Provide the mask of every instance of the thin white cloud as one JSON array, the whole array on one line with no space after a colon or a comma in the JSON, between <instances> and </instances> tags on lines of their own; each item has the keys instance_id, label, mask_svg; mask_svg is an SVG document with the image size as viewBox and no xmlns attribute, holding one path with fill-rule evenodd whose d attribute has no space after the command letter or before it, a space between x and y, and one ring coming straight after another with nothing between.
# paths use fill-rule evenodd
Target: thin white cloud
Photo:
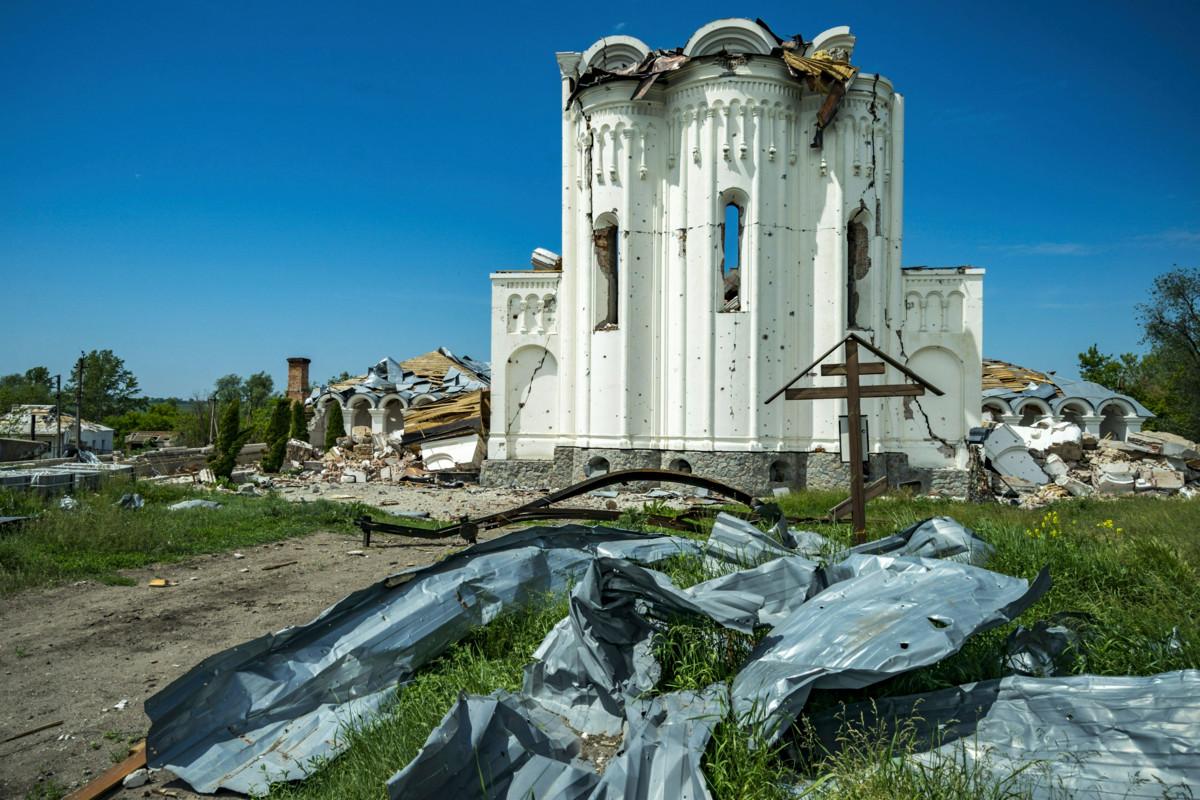
<instances>
[{"instance_id":1,"label":"thin white cloud","mask_svg":"<svg viewBox=\"0 0 1200 800\"><path fill-rule=\"evenodd\" d=\"M1015 254L1028 255L1063 256L1074 256L1093 255L1101 249L1097 246L1076 242L1038 242L1034 243L1018 243L995 246L995 249Z\"/></svg>"},{"instance_id":2,"label":"thin white cloud","mask_svg":"<svg viewBox=\"0 0 1200 800\"><path fill-rule=\"evenodd\" d=\"M1200 230L1195 230L1176 228L1138 236L1134 240L1143 243L1169 245L1188 244L1200 244Z\"/></svg>"},{"instance_id":3,"label":"thin white cloud","mask_svg":"<svg viewBox=\"0 0 1200 800\"><path fill-rule=\"evenodd\" d=\"M624 30L627 26L627 22L621 21L623 22L618 22L615 26L614 30L619 33Z\"/></svg>"}]
</instances>

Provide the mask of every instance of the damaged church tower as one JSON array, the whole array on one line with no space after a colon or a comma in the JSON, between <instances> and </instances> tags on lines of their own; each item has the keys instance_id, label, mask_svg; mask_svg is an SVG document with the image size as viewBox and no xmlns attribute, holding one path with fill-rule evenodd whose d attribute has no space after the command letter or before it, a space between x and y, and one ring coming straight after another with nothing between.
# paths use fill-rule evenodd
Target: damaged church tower
<instances>
[{"instance_id":1,"label":"damaged church tower","mask_svg":"<svg viewBox=\"0 0 1200 800\"><path fill-rule=\"evenodd\" d=\"M839 453L838 417L846 412L843 400L764 404L766 397L853 330L946 392L943 397L867 399L872 472L940 491L965 493L966 432L980 420L983 269L901 269L904 99L883 76L861 73L852 65L855 38L845 26L825 31L810 42L778 39L764 24L726 18L701 27L681 50L655 51L631 36L605 37L584 51L557 54L562 80L562 260L536 259L536 269L492 274L492 419L485 484L564 484L598 471L650 466L694 471L759 492L773 486L846 486ZM810 385L833 385L839 378L815 376Z\"/></svg>"}]
</instances>

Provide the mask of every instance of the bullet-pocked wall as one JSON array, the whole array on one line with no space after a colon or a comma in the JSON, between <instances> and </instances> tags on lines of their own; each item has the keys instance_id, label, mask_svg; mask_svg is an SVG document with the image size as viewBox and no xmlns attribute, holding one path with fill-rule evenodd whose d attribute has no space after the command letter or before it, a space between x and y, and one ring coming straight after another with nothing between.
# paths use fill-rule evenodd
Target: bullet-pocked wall
<instances>
[{"instance_id":1,"label":"bullet-pocked wall","mask_svg":"<svg viewBox=\"0 0 1200 800\"><path fill-rule=\"evenodd\" d=\"M642 450L776 452L836 450L843 400L763 403L773 392L852 329L902 361L917 354L905 346L906 282L901 266L903 197L903 100L886 78L861 72L848 82L833 120L818 132L818 112L830 97L793 76L772 33L750 20L718 20L697 30L683 49L682 64L659 75L646 92L637 80L603 79L579 91L576 81L597 66L614 75L644 62L651 50L631 36L606 37L584 51L558 54L563 86L562 153L563 263L557 286L555 446ZM929 350L920 360L955 384L936 405L944 437L897 399L865 402L875 451L910 449L931 467L963 464L961 440L978 416L978 380L971 399L971 375L980 372L981 270L929 271L920 280L954 283L957 329L912 331L915 344L947 351L950 362ZM521 390L494 386L490 459L513 458L516 451L533 452L506 420L519 413L496 399L521 397ZM852 58L855 38L845 27L828 30L803 48L805 55L846 62ZM528 340L497 323L493 328L494 374ZM519 272L493 275L494 305L500 302ZM817 376L810 385L837 384L841 379ZM902 380L889 367L888 383Z\"/></svg>"}]
</instances>

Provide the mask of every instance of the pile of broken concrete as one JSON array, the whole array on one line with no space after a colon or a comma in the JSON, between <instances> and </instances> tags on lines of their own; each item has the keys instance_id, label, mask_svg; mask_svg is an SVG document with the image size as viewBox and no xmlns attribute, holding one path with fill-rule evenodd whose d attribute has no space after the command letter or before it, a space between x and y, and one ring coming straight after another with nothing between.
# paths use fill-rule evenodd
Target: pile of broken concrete
<instances>
[{"instance_id":1,"label":"pile of broken concrete","mask_svg":"<svg viewBox=\"0 0 1200 800\"><path fill-rule=\"evenodd\" d=\"M288 441L286 463L294 472L293 478L305 483L365 483L372 482L395 483L403 481L432 482L435 476L424 468L418 449L403 446L398 436L389 438L371 434L368 427L355 428L354 436L338 438L339 443L323 452L308 443L294 439Z\"/></svg>"},{"instance_id":2,"label":"pile of broken concrete","mask_svg":"<svg viewBox=\"0 0 1200 800\"><path fill-rule=\"evenodd\" d=\"M1200 490L1200 445L1174 434L1154 431L1130 432L1124 441L1093 436L1071 422L1048 422L1034 426L1000 425L984 430L982 450L990 471L991 490L998 496L1017 499L1024 507L1037 507L1063 498L1102 495L1113 496L1143 494L1196 496Z\"/></svg>"}]
</instances>

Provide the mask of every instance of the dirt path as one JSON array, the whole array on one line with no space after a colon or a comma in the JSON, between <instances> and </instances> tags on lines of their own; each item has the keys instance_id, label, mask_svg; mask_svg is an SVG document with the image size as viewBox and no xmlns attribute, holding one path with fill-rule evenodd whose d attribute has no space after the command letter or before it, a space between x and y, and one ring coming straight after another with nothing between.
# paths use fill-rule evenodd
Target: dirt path
<instances>
[{"instance_id":1,"label":"dirt path","mask_svg":"<svg viewBox=\"0 0 1200 800\"><path fill-rule=\"evenodd\" d=\"M82 785L126 754L129 744L143 738L150 724L142 709L146 699L209 655L268 632L306 622L351 591L405 568L431 562L464 545L457 537L444 543L394 539L374 544L362 555L348 555L361 547L357 536L323 532L240 551L214 554L171 565L126 571L136 586L109 586L89 581L19 594L0 600L0 740L59 720L63 724L0 746L0 798L18 798L56 786L69 789ZM445 490L366 484L281 487L287 499L359 499L399 510L428 511L439 518L488 513L528 501L539 493L471 489ZM161 780L146 787L119 792L115 797L160 797ZM624 493L613 501L622 509L647 502L640 494ZM176 783L167 787L178 797L196 797ZM610 499L590 497L572 504L604 505ZM171 585L159 589L148 585L151 578L165 578ZM485 540L502 534L497 531L484 533Z\"/></svg>"}]
</instances>

